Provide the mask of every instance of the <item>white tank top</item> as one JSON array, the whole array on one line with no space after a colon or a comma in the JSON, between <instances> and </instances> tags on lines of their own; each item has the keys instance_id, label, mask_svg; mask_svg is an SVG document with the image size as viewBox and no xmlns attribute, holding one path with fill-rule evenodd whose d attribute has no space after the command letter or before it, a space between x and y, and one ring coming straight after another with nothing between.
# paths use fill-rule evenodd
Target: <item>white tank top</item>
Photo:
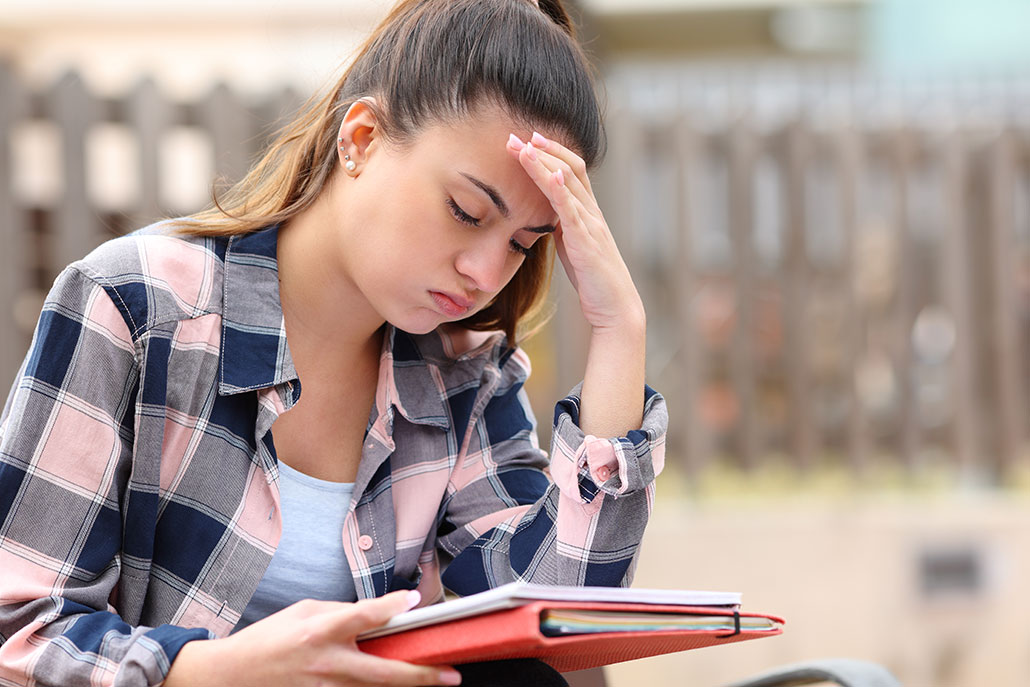
<instances>
[{"instance_id":1,"label":"white tank top","mask_svg":"<svg viewBox=\"0 0 1030 687\"><path fill-rule=\"evenodd\" d=\"M278 465L281 512L283 528L279 545L265 573L234 631L239 630L302 599L314 599L351 602L356 601L356 592L342 542L343 526L355 484L326 481L301 473L280 461Z\"/></svg>"}]
</instances>

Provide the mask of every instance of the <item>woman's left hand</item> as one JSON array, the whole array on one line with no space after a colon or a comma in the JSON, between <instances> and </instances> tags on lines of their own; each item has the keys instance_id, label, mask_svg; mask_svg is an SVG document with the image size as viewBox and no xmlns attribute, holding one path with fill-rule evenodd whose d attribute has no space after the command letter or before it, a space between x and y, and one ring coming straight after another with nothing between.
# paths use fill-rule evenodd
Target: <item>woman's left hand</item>
<instances>
[{"instance_id":1,"label":"woman's left hand","mask_svg":"<svg viewBox=\"0 0 1030 687\"><path fill-rule=\"evenodd\" d=\"M519 161L526 172L546 196L559 218L555 237L557 253L571 282L578 294L582 311L587 321L595 330L618 329L626 324L638 325L644 321L644 309L639 295L593 193L584 162L579 156L557 142L534 133L532 139L525 143L512 134L507 148Z\"/></svg>"}]
</instances>

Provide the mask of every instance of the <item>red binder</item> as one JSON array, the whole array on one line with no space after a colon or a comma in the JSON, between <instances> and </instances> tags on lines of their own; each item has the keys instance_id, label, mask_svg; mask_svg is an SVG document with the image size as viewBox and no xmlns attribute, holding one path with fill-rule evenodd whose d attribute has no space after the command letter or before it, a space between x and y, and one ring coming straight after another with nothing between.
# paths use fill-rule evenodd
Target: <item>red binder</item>
<instances>
[{"instance_id":1,"label":"red binder","mask_svg":"<svg viewBox=\"0 0 1030 687\"><path fill-rule=\"evenodd\" d=\"M733 618L748 618L766 618L782 625L783 620L774 616L740 612L725 608L602 602L566 602L545 600L532 602L517 607L415 628L393 634L359 641L359 649L372 654L420 664L458 664L470 662L531 657L543 660L562 673L662 654L777 635L783 633L781 628L763 630L690 630L627 631L548 636L541 631L541 615L548 610L593 610L706 615Z\"/></svg>"}]
</instances>

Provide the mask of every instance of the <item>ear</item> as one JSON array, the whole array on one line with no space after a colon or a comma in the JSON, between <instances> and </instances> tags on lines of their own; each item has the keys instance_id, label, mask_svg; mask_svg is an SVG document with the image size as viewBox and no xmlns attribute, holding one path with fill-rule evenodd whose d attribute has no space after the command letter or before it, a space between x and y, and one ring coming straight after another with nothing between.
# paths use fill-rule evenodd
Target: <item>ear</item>
<instances>
[{"instance_id":1,"label":"ear","mask_svg":"<svg viewBox=\"0 0 1030 687\"><path fill-rule=\"evenodd\" d=\"M338 134L338 159L349 175L356 176L367 161L369 153L378 145L378 120L375 110L376 102L374 98L367 97L355 101L344 115ZM348 156L350 162L354 162L353 169L347 168Z\"/></svg>"}]
</instances>

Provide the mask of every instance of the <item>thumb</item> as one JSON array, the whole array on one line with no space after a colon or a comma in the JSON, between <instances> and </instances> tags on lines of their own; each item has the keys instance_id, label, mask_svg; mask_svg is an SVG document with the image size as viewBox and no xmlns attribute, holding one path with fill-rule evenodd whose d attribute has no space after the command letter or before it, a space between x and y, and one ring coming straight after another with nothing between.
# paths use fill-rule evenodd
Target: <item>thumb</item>
<instances>
[{"instance_id":1,"label":"thumb","mask_svg":"<svg viewBox=\"0 0 1030 687\"><path fill-rule=\"evenodd\" d=\"M390 593L378 598L362 600L350 605L348 609L341 612L338 620L337 631L355 636L365 631L380 627L393 617L418 605L421 600L421 594L416 590L401 590Z\"/></svg>"}]
</instances>

